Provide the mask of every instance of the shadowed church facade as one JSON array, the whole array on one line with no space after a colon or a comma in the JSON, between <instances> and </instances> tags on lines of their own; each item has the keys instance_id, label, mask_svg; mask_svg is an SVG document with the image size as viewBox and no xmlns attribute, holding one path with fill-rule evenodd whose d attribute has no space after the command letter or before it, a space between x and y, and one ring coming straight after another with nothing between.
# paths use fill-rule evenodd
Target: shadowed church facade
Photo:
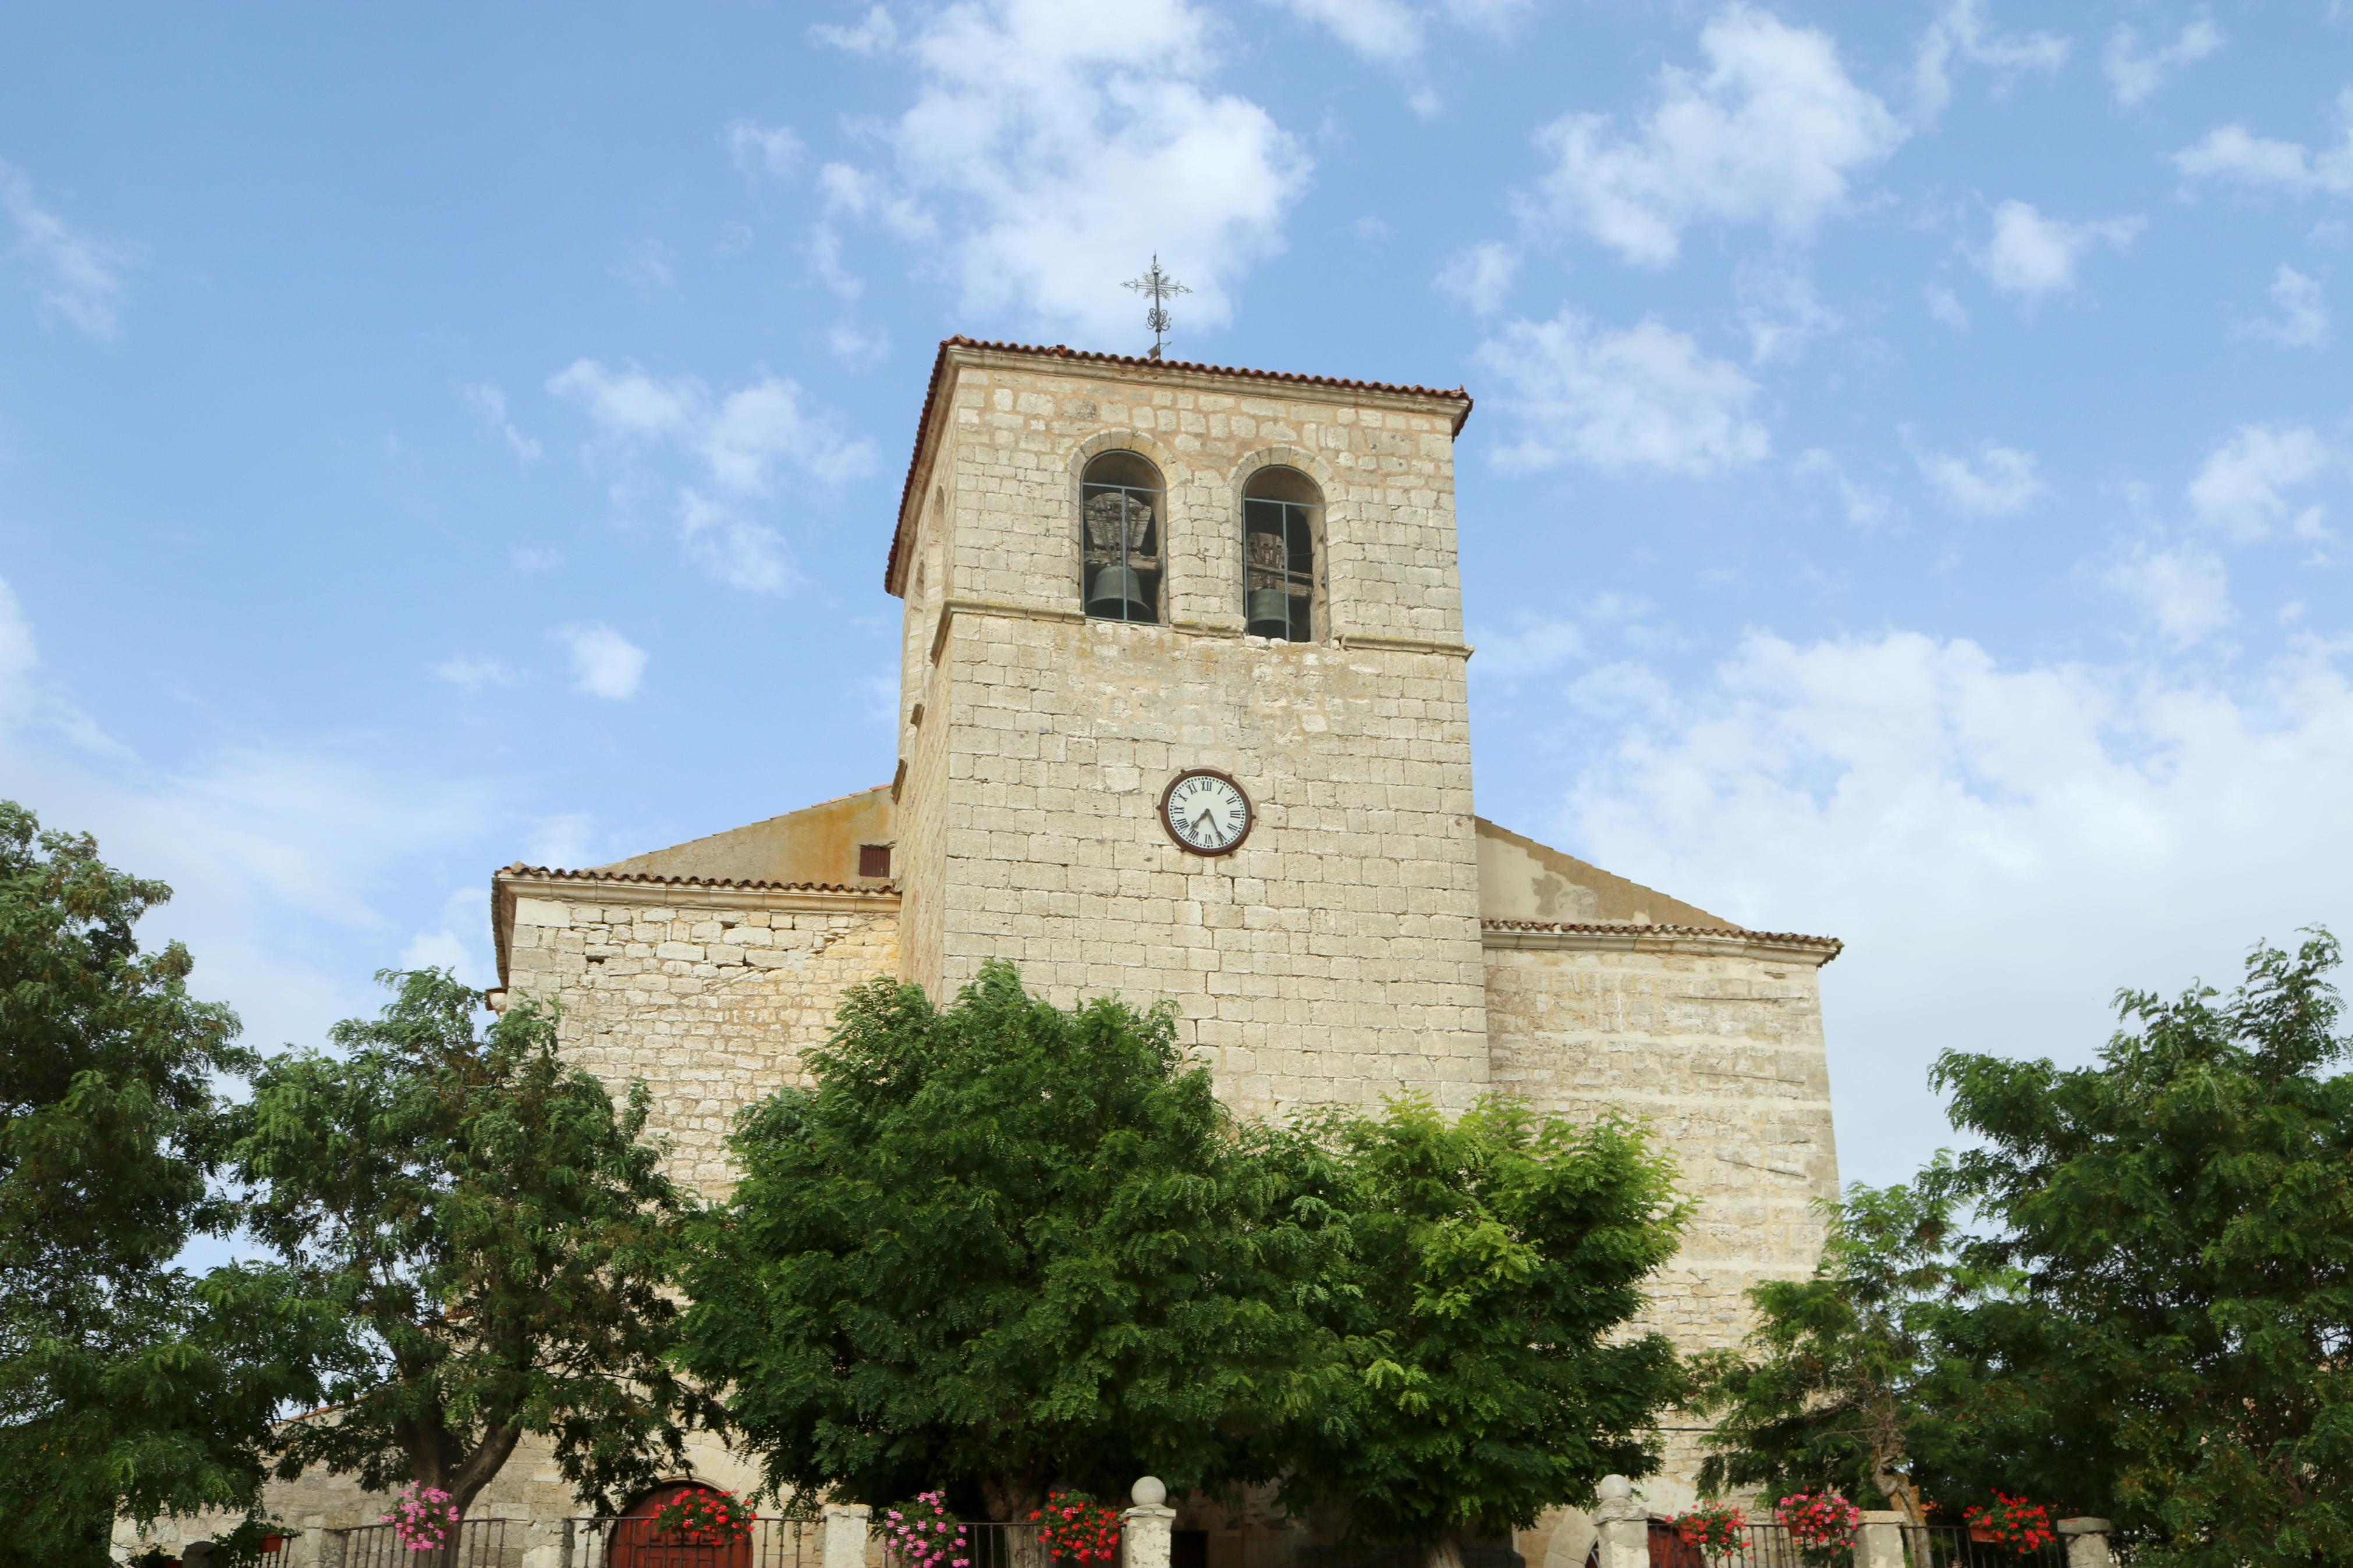
<instances>
[{"instance_id":1,"label":"shadowed church facade","mask_svg":"<svg viewBox=\"0 0 2353 1568\"><path fill-rule=\"evenodd\" d=\"M800 1074L800 1054L827 1037L841 990L878 973L903 976L944 999L992 957L1014 961L1029 988L1062 1005L1104 994L1177 1005L1180 1035L1243 1115L1418 1092L1455 1111L1495 1091L1578 1119L1617 1107L1647 1118L1675 1152L1698 1212L1682 1253L1655 1283L1651 1319L1690 1351L1737 1341L1749 1284L1809 1270L1822 1239L1814 1203L1837 1188L1817 975L1836 941L1749 930L1524 837L1475 816L1454 503L1453 444L1472 407L1467 394L951 339L936 357L881 583L905 604L895 773L887 785L596 868L506 868L493 879L500 1004L524 996L562 1004L565 1049L615 1087L645 1079L681 1175L714 1196L731 1183L723 1140L736 1112ZM1259 1568L1300 1539L1267 1519L1179 1518L1207 1531L1210 1568ZM476 1512L572 1512L544 1456L526 1444ZM1533 1567L1575 1568L1592 1535L1568 1510L1517 1542ZM357 1493L310 1477L279 1505L290 1516L361 1512ZM1687 1500L1697 1445L1676 1433L1652 1505ZM745 1473L714 1451L705 1474L725 1482Z\"/></svg>"}]
</instances>

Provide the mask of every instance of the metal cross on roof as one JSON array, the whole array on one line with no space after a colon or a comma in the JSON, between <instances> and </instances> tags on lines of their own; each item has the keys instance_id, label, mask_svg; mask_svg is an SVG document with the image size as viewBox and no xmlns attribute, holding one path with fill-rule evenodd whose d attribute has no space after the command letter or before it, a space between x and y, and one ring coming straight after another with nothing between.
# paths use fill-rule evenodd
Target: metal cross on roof
<instances>
[{"instance_id":1,"label":"metal cross on roof","mask_svg":"<svg viewBox=\"0 0 2353 1568\"><path fill-rule=\"evenodd\" d=\"M1145 324L1155 332L1155 342L1149 357L1155 360L1162 359L1165 335L1172 325L1172 319L1166 307L1167 300L1192 291L1163 271L1155 252L1150 268L1144 277L1126 282L1124 286L1146 296L1149 301Z\"/></svg>"}]
</instances>

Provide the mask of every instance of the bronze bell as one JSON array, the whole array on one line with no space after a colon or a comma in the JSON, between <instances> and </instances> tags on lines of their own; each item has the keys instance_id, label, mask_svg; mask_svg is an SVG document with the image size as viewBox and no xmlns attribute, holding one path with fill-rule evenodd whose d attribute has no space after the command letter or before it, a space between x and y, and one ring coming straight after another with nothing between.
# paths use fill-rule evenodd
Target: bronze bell
<instances>
[{"instance_id":1,"label":"bronze bell","mask_svg":"<svg viewBox=\"0 0 2353 1568\"><path fill-rule=\"evenodd\" d=\"M1090 616L1132 622L1152 622L1156 618L1151 603L1145 598L1140 574L1132 567L1115 564L1103 566L1096 574L1085 610Z\"/></svg>"},{"instance_id":2,"label":"bronze bell","mask_svg":"<svg viewBox=\"0 0 2353 1568\"><path fill-rule=\"evenodd\" d=\"M1280 588L1258 588L1249 593L1246 629L1249 635L1275 638L1290 637L1290 595Z\"/></svg>"}]
</instances>

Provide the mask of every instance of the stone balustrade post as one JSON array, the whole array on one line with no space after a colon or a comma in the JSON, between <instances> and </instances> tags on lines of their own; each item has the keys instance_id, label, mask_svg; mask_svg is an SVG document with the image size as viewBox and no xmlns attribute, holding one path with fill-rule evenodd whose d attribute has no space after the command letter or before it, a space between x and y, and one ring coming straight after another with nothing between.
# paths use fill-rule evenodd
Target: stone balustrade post
<instances>
[{"instance_id":1,"label":"stone balustrade post","mask_svg":"<svg viewBox=\"0 0 2353 1568\"><path fill-rule=\"evenodd\" d=\"M1907 1517L1899 1510L1863 1510L1855 1542L1854 1558L1855 1568L1906 1568L1903 1529Z\"/></svg>"},{"instance_id":2,"label":"stone balustrade post","mask_svg":"<svg viewBox=\"0 0 2353 1568\"><path fill-rule=\"evenodd\" d=\"M286 1559L288 1568L321 1568L325 1519L323 1515L314 1514L302 1517L298 1527L291 1534L287 1545Z\"/></svg>"},{"instance_id":3,"label":"stone balustrade post","mask_svg":"<svg viewBox=\"0 0 2353 1568\"><path fill-rule=\"evenodd\" d=\"M2105 1518L2078 1517L2059 1521L2057 1530L2065 1544L2068 1568L2112 1568L2113 1561L2109 1542L2112 1525Z\"/></svg>"},{"instance_id":4,"label":"stone balustrade post","mask_svg":"<svg viewBox=\"0 0 2353 1568\"><path fill-rule=\"evenodd\" d=\"M565 1518L558 1520L533 1519L526 1524L522 1568L573 1568L575 1527L574 1520Z\"/></svg>"},{"instance_id":5,"label":"stone balustrade post","mask_svg":"<svg viewBox=\"0 0 2353 1568\"><path fill-rule=\"evenodd\" d=\"M1123 1511L1121 1546L1124 1568L1172 1568L1175 1510L1166 1506L1166 1486L1155 1477L1139 1478L1131 1488L1132 1507Z\"/></svg>"},{"instance_id":6,"label":"stone balustrade post","mask_svg":"<svg viewBox=\"0 0 2353 1568\"><path fill-rule=\"evenodd\" d=\"M318 1568L345 1568L348 1544L348 1533L345 1530L322 1528L319 1532Z\"/></svg>"},{"instance_id":7,"label":"stone balustrade post","mask_svg":"<svg viewBox=\"0 0 2353 1568\"><path fill-rule=\"evenodd\" d=\"M1650 1568L1648 1511L1633 1498L1631 1483L1622 1475L1605 1476L1599 1487L1599 1500L1592 1514L1599 1534L1599 1568Z\"/></svg>"},{"instance_id":8,"label":"stone balustrade post","mask_svg":"<svg viewBox=\"0 0 2353 1568\"><path fill-rule=\"evenodd\" d=\"M827 1503L822 1507L820 1568L865 1568L871 1526L871 1507L861 1503Z\"/></svg>"}]
</instances>

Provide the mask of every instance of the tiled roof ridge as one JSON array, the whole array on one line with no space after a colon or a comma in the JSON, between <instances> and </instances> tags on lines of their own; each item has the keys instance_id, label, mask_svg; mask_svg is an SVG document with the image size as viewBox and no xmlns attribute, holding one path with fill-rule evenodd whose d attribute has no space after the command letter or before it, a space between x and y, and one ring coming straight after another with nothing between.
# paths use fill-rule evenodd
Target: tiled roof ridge
<instances>
[{"instance_id":1,"label":"tiled roof ridge","mask_svg":"<svg viewBox=\"0 0 2353 1568\"><path fill-rule=\"evenodd\" d=\"M499 875L542 877L552 879L700 887L762 890L855 893L898 893L901 888L895 880L874 885L857 885L815 882L783 882L756 879L734 879L677 875L662 876L641 872L617 872L595 868L576 869L532 866L517 862L500 868Z\"/></svg>"},{"instance_id":2,"label":"tiled roof ridge","mask_svg":"<svg viewBox=\"0 0 2353 1568\"><path fill-rule=\"evenodd\" d=\"M917 468L950 349L960 347L1115 365L1170 369L1268 381L1459 400L1463 405L1452 426L1458 434L1474 402L1464 386L1451 390L1314 374L1215 365L1196 362L1166 360L1074 349L1063 344L1038 345L975 339L957 334L942 341L920 411L914 446L902 489L901 508L885 565L884 585L887 593L905 539Z\"/></svg>"},{"instance_id":3,"label":"tiled roof ridge","mask_svg":"<svg viewBox=\"0 0 2353 1568\"><path fill-rule=\"evenodd\" d=\"M1546 921L1482 917L1482 928L1509 931L1627 933L1654 932L1674 935L1712 936L1842 948L1841 939L1791 932L1766 931L1739 927L1704 927L1635 921L1589 922Z\"/></svg>"}]
</instances>

